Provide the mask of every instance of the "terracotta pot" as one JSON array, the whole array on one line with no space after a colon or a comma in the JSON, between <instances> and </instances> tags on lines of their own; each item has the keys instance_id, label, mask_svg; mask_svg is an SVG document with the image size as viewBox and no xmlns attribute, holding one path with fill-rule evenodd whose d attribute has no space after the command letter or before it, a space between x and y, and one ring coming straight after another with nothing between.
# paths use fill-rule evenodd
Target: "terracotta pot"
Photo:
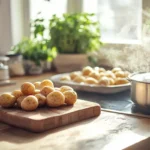
<instances>
[{"instance_id":1,"label":"terracotta pot","mask_svg":"<svg viewBox=\"0 0 150 150\"><path fill-rule=\"evenodd\" d=\"M57 71L58 72L62 73L65 72L69 72L81 70L84 66L88 65L88 59L86 54L58 54L56 58L54 60L54 65Z\"/></svg>"}]
</instances>

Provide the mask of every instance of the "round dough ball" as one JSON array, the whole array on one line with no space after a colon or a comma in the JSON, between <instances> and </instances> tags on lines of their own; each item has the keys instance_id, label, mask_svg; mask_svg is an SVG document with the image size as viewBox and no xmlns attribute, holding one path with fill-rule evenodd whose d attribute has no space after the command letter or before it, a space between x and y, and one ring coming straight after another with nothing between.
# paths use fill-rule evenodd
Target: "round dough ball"
<instances>
[{"instance_id":1,"label":"round dough ball","mask_svg":"<svg viewBox=\"0 0 150 150\"><path fill-rule=\"evenodd\" d=\"M35 96L38 100L38 103L39 107L44 106L46 103L46 97L44 95L40 94L36 94Z\"/></svg>"},{"instance_id":2,"label":"round dough ball","mask_svg":"<svg viewBox=\"0 0 150 150\"><path fill-rule=\"evenodd\" d=\"M122 71L122 69L118 67L116 67L112 69L113 74L114 73L120 71Z\"/></svg>"},{"instance_id":3,"label":"round dough ball","mask_svg":"<svg viewBox=\"0 0 150 150\"><path fill-rule=\"evenodd\" d=\"M115 85L115 80L112 78L108 78L109 82L109 85Z\"/></svg>"},{"instance_id":4,"label":"round dough ball","mask_svg":"<svg viewBox=\"0 0 150 150\"><path fill-rule=\"evenodd\" d=\"M80 71L76 71L71 73L70 72L70 76L71 80L74 80L76 77L81 75L81 72Z\"/></svg>"},{"instance_id":5,"label":"round dough ball","mask_svg":"<svg viewBox=\"0 0 150 150\"><path fill-rule=\"evenodd\" d=\"M17 100L17 105L20 109L21 107L21 103L24 99L25 98L28 96L20 96Z\"/></svg>"},{"instance_id":6,"label":"round dough ball","mask_svg":"<svg viewBox=\"0 0 150 150\"><path fill-rule=\"evenodd\" d=\"M105 74L104 72L100 72L99 75L99 80L106 75Z\"/></svg>"},{"instance_id":7,"label":"round dough ball","mask_svg":"<svg viewBox=\"0 0 150 150\"><path fill-rule=\"evenodd\" d=\"M99 73L107 71L103 68L99 68Z\"/></svg>"},{"instance_id":8,"label":"round dough ball","mask_svg":"<svg viewBox=\"0 0 150 150\"><path fill-rule=\"evenodd\" d=\"M71 90L73 91L73 88L69 86L62 86L61 85L60 90L62 93L66 91Z\"/></svg>"},{"instance_id":9,"label":"round dough ball","mask_svg":"<svg viewBox=\"0 0 150 150\"><path fill-rule=\"evenodd\" d=\"M119 78L117 77L124 78L125 77L125 73L122 71L117 71L119 72L115 72L116 77Z\"/></svg>"},{"instance_id":10,"label":"round dough ball","mask_svg":"<svg viewBox=\"0 0 150 150\"><path fill-rule=\"evenodd\" d=\"M104 86L106 86L110 85L110 81L109 81L108 77L103 77L99 80L98 84Z\"/></svg>"},{"instance_id":11,"label":"round dough ball","mask_svg":"<svg viewBox=\"0 0 150 150\"><path fill-rule=\"evenodd\" d=\"M51 93L47 95L47 99L46 102L48 106L53 107L58 107L64 104L65 102L65 96L61 93L63 92L58 91L55 91L51 92Z\"/></svg>"},{"instance_id":12,"label":"round dough ball","mask_svg":"<svg viewBox=\"0 0 150 150\"><path fill-rule=\"evenodd\" d=\"M41 89L42 88L46 86L50 86L50 87L54 88L54 85L52 81L47 79L46 79L42 81L40 85Z\"/></svg>"},{"instance_id":13,"label":"round dough ball","mask_svg":"<svg viewBox=\"0 0 150 150\"><path fill-rule=\"evenodd\" d=\"M115 81L116 86L117 85L130 83L129 82L127 79L123 78L117 78Z\"/></svg>"},{"instance_id":14,"label":"round dough ball","mask_svg":"<svg viewBox=\"0 0 150 150\"><path fill-rule=\"evenodd\" d=\"M9 108L13 106L14 106L14 105L16 101L16 97L14 95L7 93L5 93L1 95L0 98L0 106L7 108Z\"/></svg>"},{"instance_id":15,"label":"round dough ball","mask_svg":"<svg viewBox=\"0 0 150 150\"><path fill-rule=\"evenodd\" d=\"M23 93L19 90L14 90L11 94L15 96L17 100L20 96L23 96Z\"/></svg>"},{"instance_id":16,"label":"round dough ball","mask_svg":"<svg viewBox=\"0 0 150 150\"><path fill-rule=\"evenodd\" d=\"M35 110L38 106L38 100L35 96L31 95L29 96L26 97L26 99L25 97L21 103L21 107L22 109L27 111L31 111Z\"/></svg>"},{"instance_id":17,"label":"round dough ball","mask_svg":"<svg viewBox=\"0 0 150 150\"><path fill-rule=\"evenodd\" d=\"M32 83L28 82L26 82L22 84L21 88L21 92L25 95L33 95L35 92L35 87Z\"/></svg>"},{"instance_id":18,"label":"round dough ball","mask_svg":"<svg viewBox=\"0 0 150 150\"><path fill-rule=\"evenodd\" d=\"M60 80L63 81L70 81L71 79L69 75L64 75L66 76L62 76Z\"/></svg>"},{"instance_id":19,"label":"round dough ball","mask_svg":"<svg viewBox=\"0 0 150 150\"><path fill-rule=\"evenodd\" d=\"M85 83L88 84L98 84L98 81L95 79L91 77L87 77L85 80Z\"/></svg>"},{"instance_id":20,"label":"round dough ball","mask_svg":"<svg viewBox=\"0 0 150 150\"><path fill-rule=\"evenodd\" d=\"M37 82L35 82L34 85L36 89L40 89L41 82L39 81Z\"/></svg>"},{"instance_id":21,"label":"round dough ball","mask_svg":"<svg viewBox=\"0 0 150 150\"><path fill-rule=\"evenodd\" d=\"M67 91L63 93L65 97L65 103L68 105L73 105L77 100L77 93L74 91Z\"/></svg>"},{"instance_id":22,"label":"round dough ball","mask_svg":"<svg viewBox=\"0 0 150 150\"><path fill-rule=\"evenodd\" d=\"M110 71L106 71L105 76L109 78L115 79L116 77L114 73Z\"/></svg>"},{"instance_id":23,"label":"round dough ball","mask_svg":"<svg viewBox=\"0 0 150 150\"><path fill-rule=\"evenodd\" d=\"M72 81L79 83L84 82L85 81L85 77L83 76L78 76Z\"/></svg>"},{"instance_id":24,"label":"round dough ball","mask_svg":"<svg viewBox=\"0 0 150 150\"><path fill-rule=\"evenodd\" d=\"M95 71L94 71L90 73L89 76L90 77L91 77L97 80L100 78L99 72Z\"/></svg>"},{"instance_id":25,"label":"round dough ball","mask_svg":"<svg viewBox=\"0 0 150 150\"><path fill-rule=\"evenodd\" d=\"M46 86L42 88L40 92L42 94L45 96L46 96L50 93L54 91L54 88L47 86Z\"/></svg>"},{"instance_id":26,"label":"round dough ball","mask_svg":"<svg viewBox=\"0 0 150 150\"><path fill-rule=\"evenodd\" d=\"M89 76L90 73L93 72L93 68L89 66L87 66L83 68L82 71L82 75L85 76Z\"/></svg>"}]
</instances>

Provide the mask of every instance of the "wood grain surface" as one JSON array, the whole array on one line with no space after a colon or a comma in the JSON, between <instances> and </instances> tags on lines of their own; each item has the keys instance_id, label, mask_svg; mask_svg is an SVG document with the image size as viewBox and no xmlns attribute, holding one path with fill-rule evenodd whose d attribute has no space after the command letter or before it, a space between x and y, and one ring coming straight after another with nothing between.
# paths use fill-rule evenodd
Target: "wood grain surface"
<instances>
[{"instance_id":1,"label":"wood grain surface","mask_svg":"<svg viewBox=\"0 0 150 150\"><path fill-rule=\"evenodd\" d=\"M135 117L133 116L120 114L112 112L101 111L101 115L100 116L89 119L57 128L49 130L39 133L28 132L27 130L23 130L19 128L0 122L0 150L31 150L29 149L38 150L119 150L124 149L145 139L150 137L150 119L141 117ZM46 73L45 75L34 76L17 77L10 79L16 81L15 85L4 86L0 87L0 93L9 92L20 87L21 84L26 81L34 82L49 78L56 73ZM150 148L148 145L144 145L142 150L149 150ZM127 149L130 150L132 149Z\"/></svg>"},{"instance_id":2,"label":"wood grain surface","mask_svg":"<svg viewBox=\"0 0 150 150\"><path fill-rule=\"evenodd\" d=\"M40 132L66 125L80 121L90 118L100 115L101 110L100 105L92 102L81 100L77 100L77 102L72 106L64 106L57 108L51 108L47 107L39 108L37 110L29 112L16 108L7 109L3 108L0 108L0 121L7 123L14 126L22 128L27 129L34 132Z\"/></svg>"}]
</instances>

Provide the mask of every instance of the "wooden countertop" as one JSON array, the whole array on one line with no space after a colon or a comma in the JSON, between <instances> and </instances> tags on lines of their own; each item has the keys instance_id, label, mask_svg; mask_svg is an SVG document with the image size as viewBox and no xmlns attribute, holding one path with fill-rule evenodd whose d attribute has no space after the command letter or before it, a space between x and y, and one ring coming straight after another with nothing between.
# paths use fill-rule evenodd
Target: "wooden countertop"
<instances>
[{"instance_id":1,"label":"wooden countertop","mask_svg":"<svg viewBox=\"0 0 150 150\"><path fill-rule=\"evenodd\" d=\"M67 150L81 150L79 149L86 150L116 150L125 148L133 144L149 137L150 137L150 119L140 117L136 117L124 115L113 113L103 111L99 117L90 119L77 123L66 126L52 130L47 131L43 133L33 133L17 128L8 125L0 122L0 150L28 150L32 149L37 150L49 150L53 149L58 150L56 149ZM12 91L14 89L19 88L23 81L28 81L35 82L50 77L54 73L48 73L38 76L34 76L16 77L11 79L16 81L16 85L9 85L0 87L0 93Z\"/></svg>"}]
</instances>

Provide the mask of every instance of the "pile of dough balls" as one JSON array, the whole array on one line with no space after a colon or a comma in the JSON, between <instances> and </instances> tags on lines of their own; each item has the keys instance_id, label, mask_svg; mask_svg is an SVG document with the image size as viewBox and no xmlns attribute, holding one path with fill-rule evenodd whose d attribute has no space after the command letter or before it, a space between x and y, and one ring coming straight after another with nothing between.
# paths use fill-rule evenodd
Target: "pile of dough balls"
<instances>
[{"instance_id":1,"label":"pile of dough balls","mask_svg":"<svg viewBox=\"0 0 150 150\"><path fill-rule=\"evenodd\" d=\"M5 107L3 108L8 108L16 106L26 111L31 111L35 110L39 107L45 106L46 105L50 107L58 107L64 105L73 105L77 100L77 93L69 86L62 86L59 88L54 86L53 82L50 80L46 79L41 82L37 82L33 83L29 82L26 82L22 84L20 90L15 90L11 93L5 93L1 95L0 96L0 106Z\"/></svg>"},{"instance_id":2,"label":"pile of dough balls","mask_svg":"<svg viewBox=\"0 0 150 150\"><path fill-rule=\"evenodd\" d=\"M105 70L104 68L96 67L93 68L89 66L87 66L83 68L82 71L78 71L72 72L68 75L65 75L61 77L60 81L71 81L82 84L94 85L107 86L126 84L130 82L127 79L130 73L128 71L124 71L120 68L114 68L111 70Z\"/></svg>"}]
</instances>

